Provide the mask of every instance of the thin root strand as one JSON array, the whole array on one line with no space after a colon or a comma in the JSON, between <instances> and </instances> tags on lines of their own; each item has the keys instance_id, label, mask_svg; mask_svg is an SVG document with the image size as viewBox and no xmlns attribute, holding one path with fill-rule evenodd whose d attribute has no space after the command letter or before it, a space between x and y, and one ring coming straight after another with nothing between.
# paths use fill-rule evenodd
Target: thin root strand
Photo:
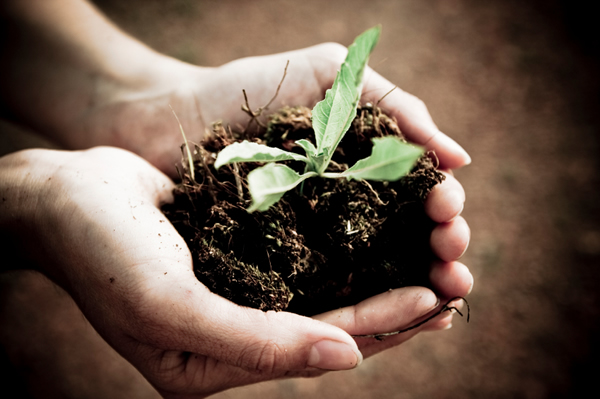
<instances>
[{"instance_id":1,"label":"thin root strand","mask_svg":"<svg viewBox=\"0 0 600 399\"><path fill-rule=\"evenodd\" d=\"M415 324L404 329L392 332L375 334L357 335L351 335L352 337L357 338L374 338L377 340L382 340L386 337L400 334L417 328L423 325L436 317L441 314L445 312L454 310L462 317L464 316L457 307L453 306L448 306L453 302L460 299L466 304L467 308L467 324L470 320L470 307L467 301L464 297L454 297L446 302L446 304L436 312L430 316L423 320Z\"/></svg>"}]
</instances>

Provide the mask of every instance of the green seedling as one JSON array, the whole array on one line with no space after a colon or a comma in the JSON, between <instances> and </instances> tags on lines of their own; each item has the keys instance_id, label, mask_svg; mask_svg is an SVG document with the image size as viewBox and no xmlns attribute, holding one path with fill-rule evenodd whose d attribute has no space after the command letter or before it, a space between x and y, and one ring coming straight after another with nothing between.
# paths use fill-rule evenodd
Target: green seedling
<instances>
[{"instance_id":1,"label":"green seedling","mask_svg":"<svg viewBox=\"0 0 600 399\"><path fill-rule=\"evenodd\" d=\"M373 139L372 155L359 161L347 170L338 173L326 172L335 150L350 127L355 116L362 89L363 74L370 54L374 48L380 36L381 26L376 26L359 35L348 49L347 56L331 87L326 93L325 99L318 103L312 110L312 121L316 139L316 146L310 141L303 139L295 142L305 151L305 156L280 149L247 141L231 144L220 152L214 165L217 169L224 165L239 162L263 162L267 164L252 171L248 176L248 187L253 200L247 212L264 211L281 199L284 194L308 178L315 177L383 181L396 181L408 173L424 152L422 148L408 144L398 137L390 136ZM294 159L306 163L304 174L300 174L287 166L274 162Z\"/></svg>"}]
</instances>

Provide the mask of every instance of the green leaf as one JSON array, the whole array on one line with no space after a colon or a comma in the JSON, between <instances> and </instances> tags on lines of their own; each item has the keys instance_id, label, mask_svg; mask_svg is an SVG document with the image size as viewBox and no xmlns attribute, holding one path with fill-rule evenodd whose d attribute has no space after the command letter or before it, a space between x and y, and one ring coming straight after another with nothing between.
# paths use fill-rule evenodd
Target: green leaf
<instances>
[{"instance_id":1,"label":"green leaf","mask_svg":"<svg viewBox=\"0 0 600 399\"><path fill-rule=\"evenodd\" d=\"M304 149L309 160L308 166L308 170L317 172L321 170L321 166L325 161L325 155L318 155L317 150L311 142L305 139L301 139L296 141L295 143Z\"/></svg>"},{"instance_id":2,"label":"green leaf","mask_svg":"<svg viewBox=\"0 0 600 399\"><path fill-rule=\"evenodd\" d=\"M308 163L308 158L298 154L248 141L244 141L239 143L234 143L225 147L220 153L215 161L214 168L219 169L222 165L238 162L271 162L287 160L293 160L302 161Z\"/></svg>"},{"instance_id":3,"label":"green leaf","mask_svg":"<svg viewBox=\"0 0 600 399\"><path fill-rule=\"evenodd\" d=\"M362 89L362 77L370 54L378 41L381 30L380 25L368 30L356 38L354 42L348 49L348 54L337 75L331 89L327 90L325 99L317 104L312 111L312 121L315 132L318 152L319 155L326 154L326 160L319 171L321 174L327 166L335 149L350 126L356 114L356 109Z\"/></svg>"},{"instance_id":4,"label":"green leaf","mask_svg":"<svg viewBox=\"0 0 600 399\"><path fill-rule=\"evenodd\" d=\"M294 142L298 145L302 148L303 148L309 158L313 158L317 156L317 150L313 144L309 141L305 139L301 139Z\"/></svg>"},{"instance_id":5,"label":"green leaf","mask_svg":"<svg viewBox=\"0 0 600 399\"><path fill-rule=\"evenodd\" d=\"M249 173L248 178L249 190L253 201L251 205L248 209L248 212L261 211L266 211L270 206L274 204L288 191L292 189L307 178L318 175L314 172L310 172L300 175L289 167L281 164L269 164L263 167L258 168Z\"/></svg>"},{"instance_id":6,"label":"green leaf","mask_svg":"<svg viewBox=\"0 0 600 399\"><path fill-rule=\"evenodd\" d=\"M248 184L253 201L248 211L264 211L279 200L285 193L295 187L307 178L323 174L331 160L332 155L350 126L356 114L356 110L362 89L363 74L370 54L380 37L381 27L377 26L361 34L348 49L348 54L335 79L332 88L327 90L325 99L316 105L312 112L317 147L307 140L299 140L295 142L305 150L306 156L246 141L232 144L221 151L215 162L215 168L219 169L222 165L238 162L270 162L286 160L296 160L305 162L307 172L301 175L288 167L278 164L268 164L249 173ZM370 175L365 171L356 171L347 175L327 174L350 178L362 178L360 174Z\"/></svg>"},{"instance_id":7,"label":"green leaf","mask_svg":"<svg viewBox=\"0 0 600 399\"><path fill-rule=\"evenodd\" d=\"M358 161L355 165L340 174L340 177L345 177L349 179L365 179L379 181L396 181L408 173L412 169L416 162L424 152L422 148L408 144L396 137L392 136L385 136L387 137L373 139L373 147L371 156Z\"/></svg>"}]
</instances>

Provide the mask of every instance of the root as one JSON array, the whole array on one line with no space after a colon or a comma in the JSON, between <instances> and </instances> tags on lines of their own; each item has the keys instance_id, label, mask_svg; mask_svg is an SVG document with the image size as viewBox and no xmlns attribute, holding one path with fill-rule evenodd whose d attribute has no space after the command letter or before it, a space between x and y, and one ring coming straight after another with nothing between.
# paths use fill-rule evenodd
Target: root
<instances>
[{"instance_id":1,"label":"root","mask_svg":"<svg viewBox=\"0 0 600 399\"><path fill-rule=\"evenodd\" d=\"M388 204L388 202L383 202L380 198L377 192L371 185L367 180L361 180L360 182L368 188L372 193L375 197L379 205L383 206L387 206Z\"/></svg>"},{"instance_id":2,"label":"root","mask_svg":"<svg viewBox=\"0 0 600 399\"><path fill-rule=\"evenodd\" d=\"M379 99L375 105L378 106L379 106L379 105L383 99L387 96L397 88L397 86L395 86L385 94Z\"/></svg>"},{"instance_id":3,"label":"root","mask_svg":"<svg viewBox=\"0 0 600 399\"><path fill-rule=\"evenodd\" d=\"M396 335L418 328L439 315L445 312L454 310L462 317L463 315L458 308L453 306L449 306L449 304L456 300L461 299L467 306L467 324L470 319L470 307L466 299L462 297L454 297L446 302L446 303L441 309L425 319L411 326L404 329L392 332L375 334L359 335L352 335L352 337L357 338L374 338L378 340L382 340L386 337Z\"/></svg>"}]
</instances>

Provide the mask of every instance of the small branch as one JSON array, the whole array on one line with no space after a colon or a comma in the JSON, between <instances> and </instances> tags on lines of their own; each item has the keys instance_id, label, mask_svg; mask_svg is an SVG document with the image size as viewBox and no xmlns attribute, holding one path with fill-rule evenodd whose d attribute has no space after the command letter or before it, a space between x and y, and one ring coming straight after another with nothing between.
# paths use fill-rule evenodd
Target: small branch
<instances>
[{"instance_id":1,"label":"small branch","mask_svg":"<svg viewBox=\"0 0 600 399\"><path fill-rule=\"evenodd\" d=\"M238 163L233 163L232 167L236 183L236 187L238 192L238 194L240 201L243 201L243 194L242 181L239 174L239 168L237 164Z\"/></svg>"},{"instance_id":2,"label":"small branch","mask_svg":"<svg viewBox=\"0 0 600 399\"><path fill-rule=\"evenodd\" d=\"M449 306L449 304L456 300L461 299L467 306L467 324L470 320L470 307L468 303L465 298L461 297L455 297L447 301L447 302L441 309L425 319L411 326L404 329L392 332L386 333L375 334L359 335L352 335L352 337L357 338L374 338L378 340L382 340L386 337L400 334L417 328L423 325L429 321L433 319L444 312L453 310L457 312L460 316L463 316L459 309L453 306Z\"/></svg>"},{"instance_id":3,"label":"small branch","mask_svg":"<svg viewBox=\"0 0 600 399\"><path fill-rule=\"evenodd\" d=\"M203 168L205 172L205 178L208 182L209 187L208 190L211 196L214 203L217 204L218 202L217 197L214 191L214 183L222 185L210 170L208 166L205 161L204 148L200 146L196 147L199 152L201 156L201 163Z\"/></svg>"},{"instance_id":4,"label":"small branch","mask_svg":"<svg viewBox=\"0 0 600 399\"><path fill-rule=\"evenodd\" d=\"M250 116L250 119L247 124L245 129L246 133L249 129L253 121L256 121L259 126L264 127L261 123L257 118L260 114L261 109L260 108L255 112L251 110L248 100L247 94L245 90L246 89L242 89L243 95L245 100L245 104L242 105L241 109L245 112Z\"/></svg>"},{"instance_id":5,"label":"small branch","mask_svg":"<svg viewBox=\"0 0 600 399\"><path fill-rule=\"evenodd\" d=\"M180 129L181 134L182 134L187 153L187 156L189 165L190 175L193 182L195 182L195 174L192 155L189 147L187 139L182 126L178 117L171 105L169 103L169 106L175 117Z\"/></svg>"},{"instance_id":6,"label":"small branch","mask_svg":"<svg viewBox=\"0 0 600 399\"><path fill-rule=\"evenodd\" d=\"M273 97L272 98L264 107L260 108L259 109L261 113L263 109L268 109L268 108L276 98L278 95L281 87L284 81L287 74L287 70L289 65L289 61L288 59L286 65L284 69L284 73L280 82Z\"/></svg>"},{"instance_id":7,"label":"small branch","mask_svg":"<svg viewBox=\"0 0 600 399\"><path fill-rule=\"evenodd\" d=\"M241 107L242 110L249 115L251 119L249 120L245 130L246 133L254 120L261 128L267 128L258 118L264 110L268 109L272 102L277 98L278 94L287 74L287 70L289 65L289 60L288 60L284 69L284 72L281 80L277 87L275 94L265 106L259 107L256 111L252 111L250 107L247 95L245 89L242 90L244 95L245 103Z\"/></svg>"},{"instance_id":8,"label":"small branch","mask_svg":"<svg viewBox=\"0 0 600 399\"><path fill-rule=\"evenodd\" d=\"M395 86L385 94L377 101L376 106L380 106L379 105L383 99L387 96L397 88L397 86Z\"/></svg>"}]
</instances>

